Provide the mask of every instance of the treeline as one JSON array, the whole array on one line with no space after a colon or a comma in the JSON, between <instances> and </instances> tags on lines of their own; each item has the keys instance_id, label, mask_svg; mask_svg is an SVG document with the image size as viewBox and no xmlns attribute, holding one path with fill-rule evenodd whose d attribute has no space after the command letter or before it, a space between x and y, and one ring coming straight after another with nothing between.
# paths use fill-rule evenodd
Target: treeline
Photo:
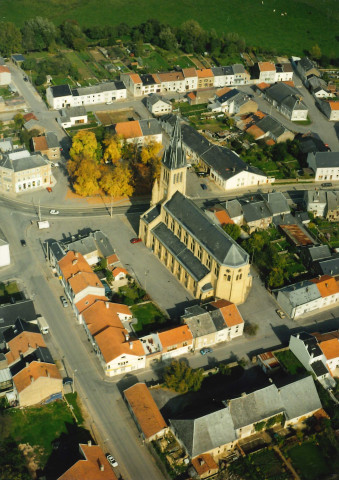
<instances>
[{"instance_id":1,"label":"treeline","mask_svg":"<svg viewBox=\"0 0 339 480\"><path fill-rule=\"evenodd\" d=\"M47 18L37 17L26 21L20 30L13 22L0 22L0 55L7 56L16 52L23 52L48 50L53 52L60 46L65 46L80 51L86 49L89 43L101 46L112 46L116 44L117 39L123 39L130 47L131 52L136 56L140 54L143 43L150 43L168 51L175 51L180 50L186 53L196 53L200 54L207 52L217 57L221 55L230 55L246 51L258 52L271 54L284 53L271 49L246 44L245 39L235 32L225 32L218 34L215 29L205 30L194 20L187 20L178 27L174 27L154 19L150 19L138 25L130 26L125 23L121 23L117 25L99 25L82 28L75 20L65 20L61 25L57 26ZM320 65L325 67L331 65L339 66L339 58L331 58L322 54L318 45L314 45L309 52L305 52L312 58L318 61Z\"/></svg>"}]
</instances>

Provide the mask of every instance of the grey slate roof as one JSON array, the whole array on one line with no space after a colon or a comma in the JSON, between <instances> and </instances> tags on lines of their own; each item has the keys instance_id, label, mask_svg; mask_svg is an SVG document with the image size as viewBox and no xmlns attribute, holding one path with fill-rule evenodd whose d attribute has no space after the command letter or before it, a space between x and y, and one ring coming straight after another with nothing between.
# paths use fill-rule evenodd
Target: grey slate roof
<instances>
[{"instance_id":1,"label":"grey slate roof","mask_svg":"<svg viewBox=\"0 0 339 480\"><path fill-rule=\"evenodd\" d=\"M48 132L45 134L48 148L58 148L59 146L59 142L57 137L55 133L53 132Z\"/></svg>"},{"instance_id":2,"label":"grey slate roof","mask_svg":"<svg viewBox=\"0 0 339 480\"><path fill-rule=\"evenodd\" d=\"M236 199L228 201L225 202L225 208L230 217L233 218L238 217L243 215L243 211L241 203Z\"/></svg>"},{"instance_id":3,"label":"grey slate roof","mask_svg":"<svg viewBox=\"0 0 339 480\"><path fill-rule=\"evenodd\" d=\"M109 239L108 238L101 230L98 230L93 233L90 234L94 236L98 249L105 258L109 257L115 253L115 249L112 246Z\"/></svg>"},{"instance_id":4,"label":"grey slate roof","mask_svg":"<svg viewBox=\"0 0 339 480\"><path fill-rule=\"evenodd\" d=\"M306 72L312 69L312 68L316 68L313 62L307 57L302 57L298 63L298 64L302 66L302 67Z\"/></svg>"},{"instance_id":5,"label":"grey slate roof","mask_svg":"<svg viewBox=\"0 0 339 480\"><path fill-rule=\"evenodd\" d=\"M21 300L23 301L18 301L14 304L10 303L0 305L0 343L4 342L4 337L3 332L9 327L15 324L16 320L19 318L28 321L28 322L36 319L36 314L34 306L32 300Z\"/></svg>"},{"instance_id":6,"label":"grey slate roof","mask_svg":"<svg viewBox=\"0 0 339 480\"><path fill-rule=\"evenodd\" d=\"M262 202L246 203L242 206L244 215L244 220L245 218L246 223L249 223L257 221L261 219L266 219L271 217L272 215L270 211L264 201L260 201Z\"/></svg>"},{"instance_id":7,"label":"grey slate roof","mask_svg":"<svg viewBox=\"0 0 339 480\"><path fill-rule=\"evenodd\" d=\"M280 122L269 115L266 115L265 117L256 122L256 126L258 127L266 133L268 132L272 133L273 137L277 140L286 130L286 129Z\"/></svg>"},{"instance_id":8,"label":"grey slate roof","mask_svg":"<svg viewBox=\"0 0 339 480\"><path fill-rule=\"evenodd\" d=\"M338 167L339 163L339 151L337 152L316 152L315 155L315 164L317 168L332 167Z\"/></svg>"},{"instance_id":9,"label":"grey slate roof","mask_svg":"<svg viewBox=\"0 0 339 480\"><path fill-rule=\"evenodd\" d=\"M311 363L310 366L314 372L317 377L324 375L329 374L329 372L322 361L320 360L318 360Z\"/></svg>"},{"instance_id":10,"label":"grey slate roof","mask_svg":"<svg viewBox=\"0 0 339 480\"><path fill-rule=\"evenodd\" d=\"M182 168L186 166L186 156L183 150L182 143L182 138L180 121L177 116L172 134L169 146L165 150L162 160L163 165L165 165L168 169L173 170Z\"/></svg>"},{"instance_id":11,"label":"grey slate roof","mask_svg":"<svg viewBox=\"0 0 339 480\"><path fill-rule=\"evenodd\" d=\"M22 158L14 159L10 159L6 153L0 160L0 166L12 170L16 172L27 170L47 165L48 161L43 157L39 154L35 154Z\"/></svg>"},{"instance_id":12,"label":"grey slate roof","mask_svg":"<svg viewBox=\"0 0 339 480\"><path fill-rule=\"evenodd\" d=\"M235 267L247 264L249 260L249 256L230 236L225 233L223 229L218 226L192 201L177 191L164 205L164 209L168 212L219 262L224 265Z\"/></svg>"},{"instance_id":13,"label":"grey slate roof","mask_svg":"<svg viewBox=\"0 0 339 480\"><path fill-rule=\"evenodd\" d=\"M22 359L10 366L10 370L13 377L27 366L27 363L30 363L34 361L38 361L51 364L54 364L54 361L50 352L48 348L44 347L39 347L31 353L27 355Z\"/></svg>"},{"instance_id":14,"label":"grey slate roof","mask_svg":"<svg viewBox=\"0 0 339 480\"><path fill-rule=\"evenodd\" d=\"M306 281L300 282L293 285L289 285L278 290L279 294L284 294L293 308L307 303L321 297L321 296L316 284L315 284L307 280Z\"/></svg>"},{"instance_id":15,"label":"grey slate roof","mask_svg":"<svg viewBox=\"0 0 339 480\"><path fill-rule=\"evenodd\" d=\"M317 392L312 376L308 376L306 377L284 386L280 387L280 393L281 400L284 406L285 412L287 419L293 419L323 408Z\"/></svg>"},{"instance_id":16,"label":"grey slate roof","mask_svg":"<svg viewBox=\"0 0 339 480\"><path fill-rule=\"evenodd\" d=\"M54 98L68 96L72 96L72 92L70 86L68 85L59 85L55 86L51 86L50 88L52 95Z\"/></svg>"},{"instance_id":17,"label":"grey slate roof","mask_svg":"<svg viewBox=\"0 0 339 480\"><path fill-rule=\"evenodd\" d=\"M303 249L303 253L307 256L308 256L311 262L313 262L332 257L331 256L331 252L330 249L328 245L313 245L315 246L308 247L304 247Z\"/></svg>"},{"instance_id":18,"label":"grey slate roof","mask_svg":"<svg viewBox=\"0 0 339 480\"><path fill-rule=\"evenodd\" d=\"M307 110L306 105L300 100L301 96L299 91L295 88L281 82L279 82L265 89L265 95L273 100L277 102L277 104L285 106L291 111L296 109L301 110Z\"/></svg>"},{"instance_id":19,"label":"grey slate roof","mask_svg":"<svg viewBox=\"0 0 339 480\"><path fill-rule=\"evenodd\" d=\"M293 335L296 337L300 339L304 344L310 356L313 355L314 358L318 357L322 355L322 352L318 344L316 337L306 332L300 332L299 334Z\"/></svg>"},{"instance_id":20,"label":"grey slate roof","mask_svg":"<svg viewBox=\"0 0 339 480\"><path fill-rule=\"evenodd\" d=\"M142 131L143 136L153 135L157 135L162 133L161 128L157 120L153 118L149 118L151 119L145 119L139 120L139 124Z\"/></svg>"},{"instance_id":21,"label":"grey slate roof","mask_svg":"<svg viewBox=\"0 0 339 480\"><path fill-rule=\"evenodd\" d=\"M316 270L321 274L324 275L329 275L334 276L339 275L339 257L333 257L335 256L331 257L331 258L317 262L316 266Z\"/></svg>"},{"instance_id":22,"label":"grey slate roof","mask_svg":"<svg viewBox=\"0 0 339 480\"><path fill-rule=\"evenodd\" d=\"M4 330L3 334L4 338L7 343L11 341L11 340L25 331L25 332L40 333L40 331L38 325L18 318L15 322L16 323L8 328L9 329Z\"/></svg>"},{"instance_id":23,"label":"grey slate roof","mask_svg":"<svg viewBox=\"0 0 339 480\"><path fill-rule=\"evenodd\" d=\"M228 75L233 76L234 74L232 66L224 66L222 67L212 67L212 71L214 76L224 76Z\"/></svg>"},{"instance_id":24,"label":"grey slate roof","mask_svg":"<svg viewBox=\"0 0 339 480\"><path fill-rule=\"evenodd\" d=\"M327 191L327 205L328 211L334 210L338 209L339 205L339 191Z\"/></svg>"},{"instance_id":25,"label":"grey slate roof","mask_svg":"<svg viewBox=\"0 0 339 480\"><path fill-rule=\"evenodd\" d=\"M86 107L82 106L76 106L78 107L73 107L62 109L60 110L61 120L61 121L65 122L69 121L73 117L77 117L87 115Z\"/></svg>"},{"instance_id":26,"label":"grey slate roof","mask_svg":"<svg viewBox=\"0 0 339 480\"><path fill-rule=\"evenodd\" d=\"M116 82L104 82L97 85L90 86L86 87L80 87L72 90L73 97L74 96L81 96L94 94L106 92L114 91L118 89L117 87Z\"/></svg>"},{"instance_id":27,"label":"grey slate roof","mask_svg":"<svg viewBox=\"0 0 339 480\"><path fill-rule=\"evenodd\" d=\"M57 262L61 260L66 254L66 252L63 248L62 244L59 242L52 242L54 243L50 243L48 248L51 250Z\"/></svg>"},{"instance_id":28,"label":"grey slate roof","mask_svg":"<svg viewBox=\"0 0 339 480\"><path fill-rule=\"evenodd\" d=\"M221 104L223 104L227 102L232 99L240 93L239 90L238 90L234 88L234 89L231 90L222 95L223 96L218 97L217 102Z\"/></svg>"},{"instance_id":29,"label":"grey slate roof","mask_svg":"<svg viewBox=\"0 0 339 480\"><path fill-rule=\"evenodd\" d=\"M290 212L290 208L287 201L286 197L280 192L274 192L272 193L262 194L262 197L266 203L271 212L273 216L285 213L289 213Z\"/></svg>"},{"instance_id":30,"label":"grey slate roof","mask_svg":"<svg viewBox=\"0 0 339 480\"><path fill-rule=\"evenodd\" d=\"M195 419L188 419L170 420L171 425L174 427L176 434L181 440L185 446L189 455L193 457L223 445L233 442L236 438L231 415L228 408L224 408Z\"/></svg>"},{"instance_id":31,"label":"grey slate roof","mask_svg":"<svg viewBox=\"0 0 339 480\"><path fill-rule=\"evenodd\" d=\"M190 274L196 281L199 281L205 277L209 272L209 271L191 251L187 248L185 244L180 241L178 237L176 237L170 229L168 229L164 223L160 222L157 226L152 229L153 234L166 248Z\"/></svg>"},{"instance_id":32,"label":"grey slate roof","mask_svg":"<svg viewBox=\"0 0 339 480\"><path fill-rule=\"evenodd\" d=\"M169 105L171 105L171 103L166 99L157 94L153 93L147 97L147 103L153 106L154 105L160 101L161 101Z\"/></svg>"},{"instance_id":33,"label":"grey slate roof","mask_svg":"<svg viewBox=\"0 0 339 480\"><path fill-rule=\"evenodd\" d=\"M92 252L97 250L96 242L95 241L93 237L89 236L84 238L83 238L72 242L67 244L67 249L70 251L78 252L82 254L82 255L86 255Z\"/></svg>"},{"instance_id":34,"label":"grey slate roof","mask_svg":"<svg viewBox=\"0 0 339 480\"><path fill-rule=\"evenodd\" d=\"M200 306L194 305L196 306L189 307L185 309L185 314L181 317L183 321L187 324L194 338L196 338L210 334L227 328L224 317L218 308L207 310ZM209 306L207 304L206 308Z\"/></svg>"},{"instance_id":35,"label":"grey slate roof","mask_svg":"<svg viewBox=\"0 0 339 480\"><path fill-rule=\"evenodd\" d=\"M245 69L243 65L241 64L234 64L233 66L232 64L232 69L234 74L238 74L245 73Z\"/></svg>"}]
</instances>

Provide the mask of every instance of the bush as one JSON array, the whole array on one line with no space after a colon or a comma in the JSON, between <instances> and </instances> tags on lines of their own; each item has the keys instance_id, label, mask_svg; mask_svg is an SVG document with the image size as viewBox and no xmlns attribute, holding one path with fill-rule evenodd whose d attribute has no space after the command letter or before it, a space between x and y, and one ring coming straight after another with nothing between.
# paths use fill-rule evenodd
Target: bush
<instances>
[{"instance_id":1,"label":"bush","mask_svg":"<svg viewBox=\"0 0 339 480\"><path fill-rule=\"evenodd\" d=\"M257 333L259 327L257 324L253 323L247 323L246 321L244 328L244 333L247 335L251 336L255 336Z\"/></svg>"},{"instance_id":2,"label":"bush","mask_svg":"<svg viewBox=\"0 0 339 480\"><path fill-rule=\"evenodd\" d=\"M201 387L203 379L203 370L199 369L193 370L187 363L183 361L173 360L169 366L165 368L164 378L165 384L168 388L173 390L179 393L186 393L189 391L198 391Z\"/></svg>"}]
</instances>

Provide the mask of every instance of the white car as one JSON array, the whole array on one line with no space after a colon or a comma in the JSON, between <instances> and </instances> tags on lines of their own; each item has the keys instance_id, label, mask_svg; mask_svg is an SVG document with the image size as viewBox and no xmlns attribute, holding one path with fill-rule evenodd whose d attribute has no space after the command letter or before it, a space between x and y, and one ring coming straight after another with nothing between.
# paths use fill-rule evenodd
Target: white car
<instances>
[{"instance_id":1,"label":"white car","mask_svg":"<svg viewBox=\"0 0 339 480\"><path fill-rule=\"evenodd\" d=\"M57 210L52 209L49 213L52 215L58 215L59 213L59 211Z\"/></svg>"},{"instance_id":2,"label":"white car","mask_svg":"<svg viewBox=\"0 0 339 480\"><path fill-rule=\"evenodd\" d=\"M116 467L118 466L118 462L116 461L112 455L108 454L106 454L106 457L108 461L112 467Z\"/></svg>"},{"instance_id":3,"label":"white car","mask_svg":"<svg viewBox=\"0 0 339 480\"><path fill-rule=\"evenodd\" d=\"M111 101L109 101L105 103L107 104L105 105L110 105L114 102Z\"/></svg>"}]
</instances>

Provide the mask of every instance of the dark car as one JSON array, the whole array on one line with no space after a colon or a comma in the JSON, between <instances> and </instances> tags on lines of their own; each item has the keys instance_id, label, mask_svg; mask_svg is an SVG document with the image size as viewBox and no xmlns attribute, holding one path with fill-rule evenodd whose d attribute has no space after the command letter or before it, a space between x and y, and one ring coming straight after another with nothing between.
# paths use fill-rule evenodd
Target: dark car
<instances>
[{"instance_id":1,"label":"dark car","mask_svg":"<svg viewBox=\"0 0 339 480\"><path fill-rule=\"evenodd\" d=\"M332 183L328 182L326 183L322 183L321 186L324 187L332 187Z\"/></svg>"},{"instance_id":2,"label":"dark car","mask_svg":"<svg viewBox=\"0 0 339 480\"><path fill-rule=\"evenodd\" d=\"M212 348L208 347L206 348L202 348L200 351L201 355L205 355L209 353L212 353L213 352Z\"/></svg>"},{"instance_id":3,"label":"dark car","mask_svg":"<svg viewBox=\"0 0 339 480\"><path fill-rule=\"evenodd\" d=\"M141 238L135 237L136 238L132 238L130 241L131 245L132 244L138 243L142 241Z\"/></svg>"},{"instance_id":4,"label":"dark car","mask_svg":"<svg viewBox=\"0 0 339 480\"><path fill-rule=\"evenodd\" d=\"M26 241L22 239L21 241L20 239L20 242L22 246L22 247L26 247L27 246Z\"/></svg>"},{"instance_id":5,"label":"dark car","mask_svg":"<svg viewBox=\"0 0 339 480\"><path fill-rule=\"evenodd\" d=\"M201 188L204 190L207 190L207 185L205 184L201 184Z\"/></svg>"}]
</instances>

